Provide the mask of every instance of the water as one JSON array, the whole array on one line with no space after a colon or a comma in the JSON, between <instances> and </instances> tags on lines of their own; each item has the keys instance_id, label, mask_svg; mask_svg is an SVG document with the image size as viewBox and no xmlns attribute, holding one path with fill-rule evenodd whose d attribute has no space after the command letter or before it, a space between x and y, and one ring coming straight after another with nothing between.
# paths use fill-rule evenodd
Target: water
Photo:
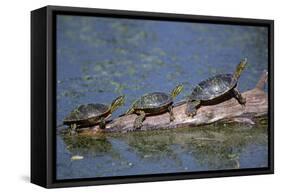
<instances>
[{"instance_id":1,"label":"water","mask_svg":"<svg viewBox=\"0 0 281 194\"><path fill-rule=\"evenodd\" d=\"M263 70L267 68L268 55L267 28L261 27L223 25L152 21L88 17L58 16L57 21L57 123L61 123L64 117L75 107L80 104L99 102L108 104L119 95L126 94L126 104L114 113L113 117L125 112L136 98L145 93L157 91L169 92L179 83L184 83L185 89L176 99L184 99L198 82L218 73L232 73L241 59L247 57L249 64L239 80L239 90L243 91L253 88L258 80ZM200 128L191 131L186 129L163 132L139 132L120 135L108 135L101 137L67 137L57 136L57 179L63 179L160 173L241 168L250 168L267 166L267 125L256 126L252 127L240 125L238 126L216 126ZM85 157L81 160L71 160L72 155L80 155ZM218 138L209 137L213 132Z\"/></svg>"}]
</instances>

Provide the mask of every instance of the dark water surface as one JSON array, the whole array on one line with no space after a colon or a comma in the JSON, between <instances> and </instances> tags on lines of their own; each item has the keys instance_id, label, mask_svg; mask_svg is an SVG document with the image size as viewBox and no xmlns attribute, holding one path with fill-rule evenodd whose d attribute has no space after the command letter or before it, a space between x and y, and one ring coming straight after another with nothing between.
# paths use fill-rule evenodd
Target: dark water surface
<instances>
[{"instance_id":1,"label":"dark water surface","mask_svg":"<svg viewBox=\"0 0 281 194\"><path fill-rule=\"evenodd\" d=\"M137 97L148 92L160 91L169 92L179 83L184 83L185 90L178 96L177 100L183 99L198 82L218 73L232 73L241 59L247 56L249 64L239 80L239 90L244 91L254 87L264 69L267 69L268 52L267 29L263 27L240 26L152 21L88 17L58 16L57 21L57 123L61 123L64 117L77 105L96 102L103 103L109 103L119 95L126 94L126 104L114 113L113 117L123 113ZM101 137L77 137L57 136L57 179L143 174L241 168L250 168L267 166L267 125L248 126L242 125L229 126L219 125L210 127L197 128L193 130L181 129L157 132L139 132L123 134L114 134ZM70 160L73 155L83 156L82 160Z\"/></svg>"}]
</instances>

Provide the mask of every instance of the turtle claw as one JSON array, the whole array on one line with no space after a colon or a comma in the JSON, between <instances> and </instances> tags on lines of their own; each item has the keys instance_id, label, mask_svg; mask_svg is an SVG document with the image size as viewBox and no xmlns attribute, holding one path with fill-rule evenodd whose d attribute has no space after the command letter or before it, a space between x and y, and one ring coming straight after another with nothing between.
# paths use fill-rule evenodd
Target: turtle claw
<instances>
[{"instance_id":1,"label":"turtle claw","mask_svg":"<svg viewBox=\"0 0 281 194\"><path fill-rule=\"evenodd\" d=\"M188 117L192 117L192 118L196 115L196 111L190 111L192 112L188 112L186 113Z\"/></svg>"},{"instance_id":2,"label":"turtle claw","mask_svg":"<svg viewBox=\"0 0 281 194\"><path fill-rule=\"evenodd\" d=\"M246 100L247 99L243 98L240 100L241 105L244 107L246 106Z\"/></svg>"},{"instance_id":3,"label":"turtle claw","mask_svg":"<svg viewBox=\"0 0 281 194\"><path fill-rule=\"evenodd\" d=\"M238 88L234 88L233 91L234 96L237 100L239 103L240 104L244 107L245 107L246 102L246 98L244 98L241 94L237 89Z\"/></svg>"},{"instance_id":4,"label":"turtle claw","mask_svg":"<svg viewBox=\"0 0 281 194\"><path fill-rule=\"evenodd\" d=\"M105 129L106 125L106 123L105 118L101 118L99 125L100 129Z\"/></svg>"},{"instance_id":5,"label":"turtle claw","mask_svg":"<svg viewBox=\"0 0 281 194\"><path fill-rule=\"evenodd\" d=\"M136 129L140 129L142 127L142 123L138 122L135 122L134 125L135 130Z\"/></svg>"},{"instance_id":6,"label":"turtle claw","mask_svg":"<svg viewBox=\"0 0 281 194\"><path fill-rule=\"evenodd\" d=\"M135 119L134 126L135 129L140 129L142 126L142 122L144 121L145 117L145 112L141 111L140 110L138 117Z\"/></svg>"},{"instance_id":7,"label":"turtle claw","mask_svg":"<svg viewBox=\"0 0 281 194\"><path fill-rule=\"evenodd\" d=\"M200 101L194 100L196 101L188 101L187 104L186 114L188 117L192 117L193 118L197 113L197 109L200 105Z\"/></svg>"},{"instance_id":8,"label":"turtle claw","mask_svg":"<svg viewBox=\"0 0 281 194\"><path fill-rule=\"evenodd\" d=\"M174 108L171 106L169 106L168 109L170 117L170 122L174 121L175 119L174 114L172 109Z\"/></svg>"},{"instance_id":9,"label":"turtle claw","mask_svg":"<svg viewBox=\"0 0 281 194\"><path fill-rule=\"evenodd\" d=\"M193 106L189 106L188 108L187 106L186 115L189 117L194 117L196 115L197 111L197 109Z\"/></svg>"}]
</instances>

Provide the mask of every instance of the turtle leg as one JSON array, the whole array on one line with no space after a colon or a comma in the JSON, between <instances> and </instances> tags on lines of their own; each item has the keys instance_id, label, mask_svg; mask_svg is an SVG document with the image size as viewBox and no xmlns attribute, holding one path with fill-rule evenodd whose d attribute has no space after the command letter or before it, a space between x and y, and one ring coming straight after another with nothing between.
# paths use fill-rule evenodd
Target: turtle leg
<instances>
[{"instance_id":1,"label":"turtle leg","mask_svg":"<svg viewBox=\"0 0 281 194\"><path fill-rule=\"evenodd\" d=\"M143 111L138 111L137 113L138 115L134 122L134 128L137 129L141 128L142 126L142 122L144 121L145 117L145 112Z\"/></svg>"},{"instance_id":2,"label":"turtle leg","mask_svg":"<svg viewBox=\"0 0 281 194\"><path fill-rule=\"evenodd\" d=\"M186 115L191 117L195 116L198 108L199 108L200 104L200 100L188 100L187 102Z\"/></svg>"},{"instance_id":3,"label":"turtle leg","mask_svg":"<svg viewBox=\"0 0 281 194\"><path fill-rule=\"evenodd\" d=\"M233 90L233 94L234 96L241 105L245 105L246 104L246 100L237 89L238 88L234 88Z\"/></svg>"},{"instance_id":4,"label":"turtle leg","mask_svg":"<svg viewBox=\"0 0 281 194\"><path fill-rule=\"evenodd\" d=\"M106 122L104 117L102 117L100 119L99 126L102 130L103 129L106 127Z\"/></svg>"},{"instance_id":5,"label":"turtle leg","mask_svg":"<svg viewBox=\"0 0 281 194\"><path fill-rule=\"evenodd\" d=\"M171 122L175 120L174 114L173 111L173 107L171 104L168 108L168 109L170 116L170 120Z\"/></svg>"},{"instance_id":6,"label":"turtle leg","mask_svg":"<svg viewBox=\"0 0 281 194\"><path fill-rule=\"evenodd\" d=\"M76 133L77 125L78 124L74 123L70 125L70 132L69 130L70 135L75 135L77 132Z\"/></svg>"}]
</instances>

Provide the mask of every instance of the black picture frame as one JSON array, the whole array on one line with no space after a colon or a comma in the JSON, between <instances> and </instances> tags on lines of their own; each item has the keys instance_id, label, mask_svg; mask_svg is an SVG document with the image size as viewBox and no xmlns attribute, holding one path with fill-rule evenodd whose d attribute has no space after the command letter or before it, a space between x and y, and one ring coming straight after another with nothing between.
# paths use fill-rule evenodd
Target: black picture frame
<instances>
[{"instance_id":1,"label":"black picture frame","mask_svg":"<svg viewBox=\"0 0 281 194\"><path fill-rule=\"evenodd\" d=\"M109 184L132 183L137 182L160 181L188 179L235 176L247 175L270 174L274 173L274 77L274 20L268 20L222 17L159 13L99 9L70 7L52 6L47 6L31 12L31 182L38 185L48 188L79 186ZM268 168L263 168L213 171L149 175L142 175L100 178L61 180L56 180L55 176L56 170L55 162L56 144L56 108L55 104L56 100L56 53L55 28L56 22L55 18L57 14L110 17L140 19L192 22L222 24L242 25L263 26L267 27L269 31L268 42L269 55L268 68L269 76L268 81L269 85L268 90L269 98L269 132L269 141Z\"/></svg>"}]
</instances>

